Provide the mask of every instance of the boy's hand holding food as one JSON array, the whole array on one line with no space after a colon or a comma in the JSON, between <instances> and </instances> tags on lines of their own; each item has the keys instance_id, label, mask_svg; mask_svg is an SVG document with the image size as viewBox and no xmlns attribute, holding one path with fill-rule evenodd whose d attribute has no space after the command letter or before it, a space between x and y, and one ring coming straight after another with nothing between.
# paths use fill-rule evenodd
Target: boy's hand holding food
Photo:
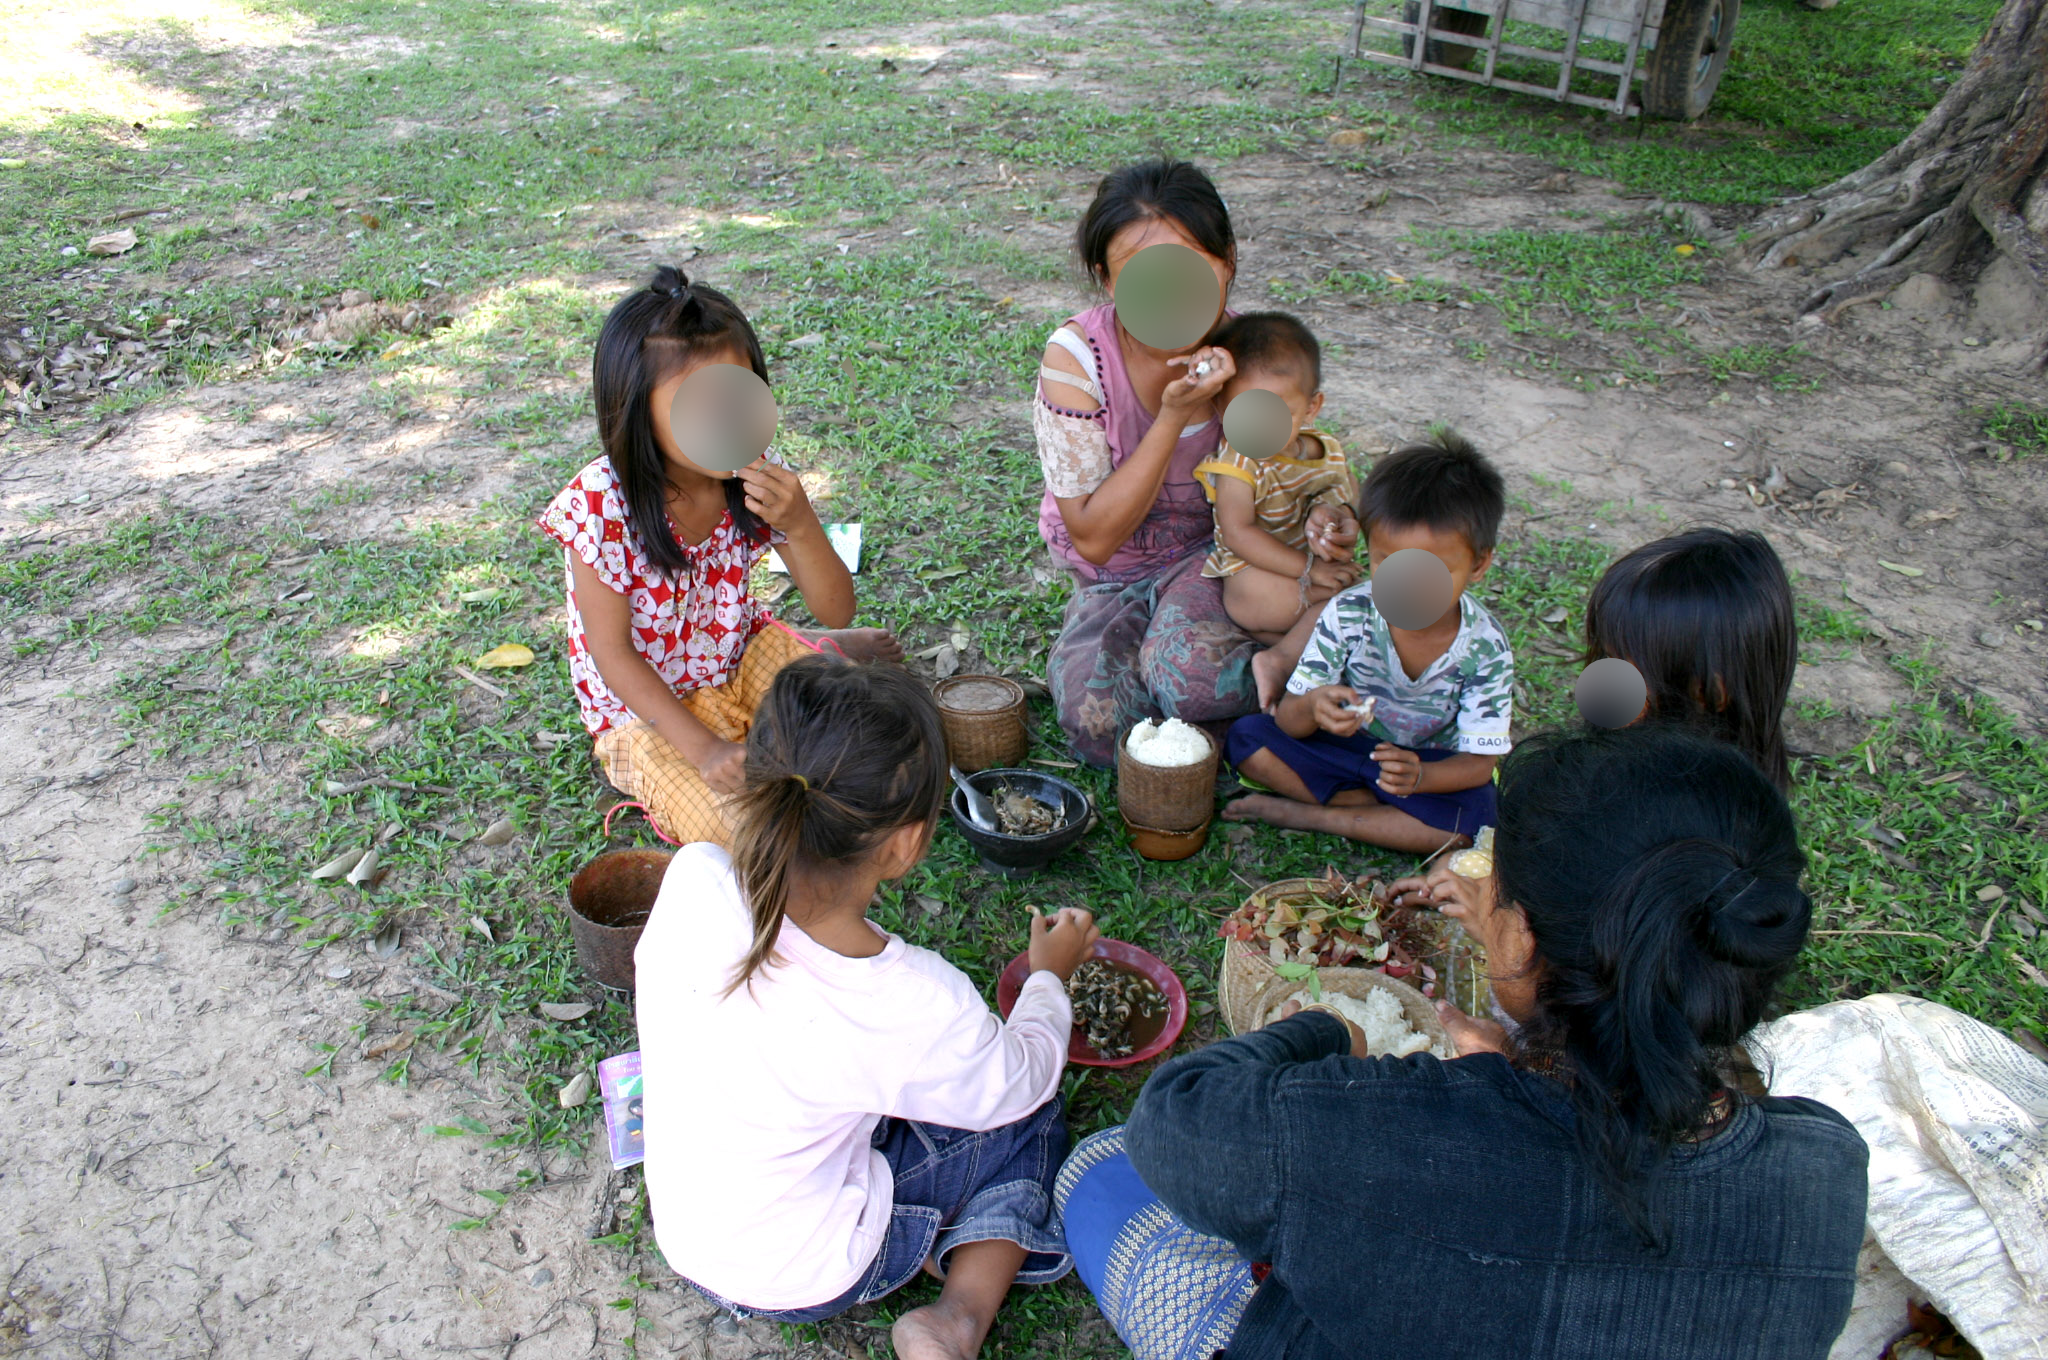
<instances>
[{"instance_id":1,"label":"boy's hand holding food","mask_svg":"<svg viewBox=\"0 0 2048 1360\"><path fill-rule=\"evenodd\" d=\"M1421 765L1419 757L1415 752L1387 743L1382 743L1374 749L1371 758L1380 765L1380 774L1376 784L1381 791L1392 796L1405 796L1415 792L1420 783Z\"/></svg>"},{"instance_id":2,"label":"boy's hand holding food","mask_svg":"<svg viewBox=\"0 0 2048 1360\"><path fill-rule=\"evenodd\" d=\"M1101 937L1090 911L1069 907L1060 909L1055 915L1046 916L1033 905L1027 960L1031 971L1051 971L1065 983L1076 969L1091 956L1094 947Z\"/></svg>"},{"instance_id":3,"label":"boy's hand holding food","mask_svg":"<svg viewBox=\"0 0 2048 1360\"><path fill-rule=\"evenodd\" d=\"M1369 710L1362 711L1360 697L1352 687L1341 685L1326 685L1310 692L1311 711L1318 728L1337 736L1347 737L1355 734L1369 718Z\"/></svg>"}]
</instances>

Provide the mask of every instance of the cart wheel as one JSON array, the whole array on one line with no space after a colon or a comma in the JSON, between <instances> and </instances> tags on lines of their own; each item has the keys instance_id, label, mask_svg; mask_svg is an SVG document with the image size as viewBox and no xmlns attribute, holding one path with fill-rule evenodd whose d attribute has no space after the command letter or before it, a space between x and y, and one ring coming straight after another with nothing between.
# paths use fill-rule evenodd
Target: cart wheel
<instances>
[{"instance_id":1,"label":"cart wheel","mask_svg":"<svg viewBox=\"0 0 2048 1360\"><path fill-rule=\"evenodd\" d=\"M1432 12L1432 28L1476 36L1485 36L1490 18L1487 14L1436 5ZM1480 49L1431 39L1424 48L1425 61L1431 64L1467 70ZM1419 20L1421 12L1420 0L1404 0L1403 21L1412 25ZM1414 39L1412 35L1403 35L1403 57L1412 57Z\"/></svg>"},{"instance_id":2,"label":"cart wheel","mask_svg":"<svg viewBox=\"0 0 2048 1360\"><path fill-rule=\"evenodd\" d=\"M1645 111L1651 116L1678 121L1694 121L1704 114L1724 73L1740 8L1740 0L1671 0L1645 70L1643 101Z\"/></svg>"}]
</instances>

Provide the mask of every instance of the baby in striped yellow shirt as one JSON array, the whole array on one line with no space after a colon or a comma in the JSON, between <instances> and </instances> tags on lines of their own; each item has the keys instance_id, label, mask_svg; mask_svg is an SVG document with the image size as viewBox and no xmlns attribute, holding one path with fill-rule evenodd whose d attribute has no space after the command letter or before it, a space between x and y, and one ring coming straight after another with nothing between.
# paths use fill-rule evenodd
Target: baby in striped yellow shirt
<instances>
[{"instance_id":1,"label":"baby in striped yellow shirt","mask_svg":"<svg viewBox=\"0 0 2048 1360\"><path fill-rule=\"evenodd\" d=\"M1218 396L1218 408L1225 411L1240 394L1259 388L1280 398L1293 422L1287 439L1272 455L1257 459L1235 449L1226 438L1215 457L1195 467L1215 509L1215 542L1203 576L1222 579L1226 613L1244 630L1270 647L1302 617L1364 577L1355 557L1359 536L1357 479L1334 436L1307 427L1322 409L1319 344L1306 326L1291 316L1271 312L1243 314L1227 320L1206 342L1230 352L1237 372Z\"/></svg>"}]
</instances>

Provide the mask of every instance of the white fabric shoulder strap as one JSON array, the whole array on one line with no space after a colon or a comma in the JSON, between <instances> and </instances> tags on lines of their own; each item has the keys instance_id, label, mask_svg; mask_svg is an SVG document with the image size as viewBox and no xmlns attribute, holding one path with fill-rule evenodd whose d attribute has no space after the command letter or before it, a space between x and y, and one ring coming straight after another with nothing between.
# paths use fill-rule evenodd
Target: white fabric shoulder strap
<instances>
[{"instance_id":1,"label":"white fabric shoulder strap","mask_svg":"<svg viewBox=\"0 0 2048 1360\"><path fill-rule=\"evenodd\" d=\"M1075 357L1090 380L1099 386L1100 380L1091 348L1083 337L1063 326L1052 333L1048 340L1049 344L1058 345Z\"/></svg>"}]
</instances>

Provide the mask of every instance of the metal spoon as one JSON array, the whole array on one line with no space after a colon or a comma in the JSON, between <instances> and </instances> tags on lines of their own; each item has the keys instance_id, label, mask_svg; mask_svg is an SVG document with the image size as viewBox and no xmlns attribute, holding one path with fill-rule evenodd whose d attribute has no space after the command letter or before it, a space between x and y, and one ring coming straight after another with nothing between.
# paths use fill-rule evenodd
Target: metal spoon
<instances>
[{"instance_id":1,"label":"metal spoon","mask_svg":"<svg viewBox=\"0 0 2048 1360\"><path fill-rule=\"evenodd\" d=\"M996 832L998 828L994 806L986 794L971 784L958 766L949 766L951 777L963 794L969 813L969 819L980 829L990 832Z\"/></svg>"}]
</instances>

